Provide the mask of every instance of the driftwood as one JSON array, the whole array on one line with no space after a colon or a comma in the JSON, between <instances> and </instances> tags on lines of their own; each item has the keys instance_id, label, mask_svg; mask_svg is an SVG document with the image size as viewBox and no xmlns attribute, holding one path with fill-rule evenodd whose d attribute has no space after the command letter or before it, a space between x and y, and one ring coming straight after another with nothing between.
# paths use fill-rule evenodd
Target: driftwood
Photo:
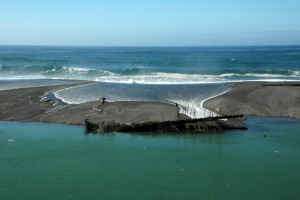
<instances>
[{"instance_id":1,"label":"driftwood","mask_svg":"<svg viewBox=\"0 0 300 200\"><path fill-rule=\"evenodd\" d=\"M205 118L191 119L172 121L158 121L139 123L134 123L124 124L113 122L114 121L108 122L101 122L98 124L90 122L87 120L85 120L85 131L88 132L98 133L115 132L187 132L194 133L215 132L219 132L228 129L247 129L242 122L243 120L233 123L227 123L232 119L234 120L244 118L244 115L228 115L226 116L213 117ZM226 119L228 121L222 121Z\"/></svg>"}]
</instances>

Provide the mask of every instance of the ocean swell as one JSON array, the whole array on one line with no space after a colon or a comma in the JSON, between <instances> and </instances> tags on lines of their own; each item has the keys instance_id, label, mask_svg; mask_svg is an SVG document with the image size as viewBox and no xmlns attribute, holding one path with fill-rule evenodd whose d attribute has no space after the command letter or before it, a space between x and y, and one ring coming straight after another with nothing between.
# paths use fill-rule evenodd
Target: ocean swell
<instances>
[{"instance_id":1,"label":"ocean swell","mask_svg":"<svg viewBox=\"0 0 300 200\"><path fill-rule=\"evenodd\" d=\"M99 81L103 82L126 83L155 84L186 84L209 83L232 82L241 81L264 80L276 81L291 80L299 80L300 76L300 70L244 70L246 71L238 70L231 70L215 72L213 71L198 72L192 73L183 73L156 71L145 68L136 68L132 67L121 69L98 69L81 67L63 66L42 66L32 65L16 66L0 65L0 79L66 79Z\"/></svg>"}]
</instances>

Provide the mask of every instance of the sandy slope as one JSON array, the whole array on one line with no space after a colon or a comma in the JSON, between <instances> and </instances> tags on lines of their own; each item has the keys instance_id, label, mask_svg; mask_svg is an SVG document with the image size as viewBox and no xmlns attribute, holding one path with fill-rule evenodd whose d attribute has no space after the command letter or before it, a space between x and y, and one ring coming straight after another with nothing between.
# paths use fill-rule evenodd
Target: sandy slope
<instances>
[{"instance_id":1,"label":"sandy slope","mask_svg":"<svg viewBox=\"0 0 300 200\"><path fill-rule=\"evenodd\" d=\"M240 83L235 83L230 91L214 98L210 99L203 103L203 107L220 114L242 114L252 116L263 116L286 117L300 118L300 82L244 82Z\"/></svg>"}]
</instances>

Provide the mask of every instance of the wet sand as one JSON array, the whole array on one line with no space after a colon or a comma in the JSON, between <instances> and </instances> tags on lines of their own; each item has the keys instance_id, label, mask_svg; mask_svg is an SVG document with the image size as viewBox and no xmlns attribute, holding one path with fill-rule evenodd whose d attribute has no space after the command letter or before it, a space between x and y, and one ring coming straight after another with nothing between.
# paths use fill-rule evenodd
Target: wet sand
<instances>
[{"instance_id":1,"label":"wet sand","mask_svg":"<svg viewBox=\"0 0 300 200\"><path fill-rule=\"evenodd\" d=\"M77 125L84 125L84 120L87 119L92 122L109 121L114 121L120 123L155 121L162 121L167 120L171 121L179 119L184 119L188 117L178 113L179 109L174 105L161 102L151 101L141 101L137 102L133 101L115 102L106 102L102 105L100 100L81 104L64 106L54 106L55 100L41 101L42 96L49 91L53 91L88 83L90 82L80 82L78 83L51 86L47 86L27 88L6 90L0 91L0 121L34 122L38 121L42 122L61 123Z\"/></svg>"},{"instance_id":2,"label":"wet sand","mask_svg":"<svg viewBox=\"0 0 300 200\"><path fill-rule=\"evenodd\" d=\"M239 83L234 83L231 90L219 96L212 98L208 100L203 103L203 107L219 114L225 115L232 114L242 114L248 116L259 116L282 117L290 117L300 119L300 82L243 82Z\"/></svg>"},{"instance_id":3,"label":"wet sand","mask_svg":"<svg viewBox=\"0 0 300 200\"><path fill-rule=\"evenodd\" d=\"M55 99L45 101L41 101L42 96L47 92L89 83L81 81L79 82L61 85L4 90L0 91L0 121L38 122L62 123L76 125L84 125L85 119L89 119L90 122L99 123L99 122L134 123L154 121L172 121L189 118L183 114L179 114L179 108L174 105L156 101L132 101L106 102L102 105L101 101L93 101L81 104L73 105L56 105ZM221 95L208 100L203 103L203 107L217 113L224 115L231 115L242 114L248 116L271 116L300 118L300 82L280 82L276 83L266 82L244 82L233 84L232 90Z\"/></svg>"},{"instance_id":4,"label":"wet sand","mask_svg":"<svg viewBox=\"0 0 300 200\"><path fill-rule=\"evenodd\" d=\"M0 120L5 121L12 121L27 122L40 121L39 119L44 116L47 111L53 109L54 101L45 102L41 101L42 96L47 92L52 91L63 89L79 85L85 84L90 82L84 82L80 81L82 82L77 82L68 84L49 86L32 87L28 88L22 88L6 90L0 90Z\"/></svg>"}]
</instances>

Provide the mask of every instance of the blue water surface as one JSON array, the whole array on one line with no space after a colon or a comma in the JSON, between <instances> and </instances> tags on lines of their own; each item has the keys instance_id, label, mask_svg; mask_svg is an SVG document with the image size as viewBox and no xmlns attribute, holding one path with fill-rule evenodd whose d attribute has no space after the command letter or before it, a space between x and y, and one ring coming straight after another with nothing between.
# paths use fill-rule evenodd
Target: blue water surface
<instances>
[{"instance_id":1,"label":"blue water surface","mask_svg":"<svg viewBox=\"0 0 300 200\"><path fill-rule=\"evenodd\" d=\"M34 78L38 79L45 78L74 79L93 80L109 82L158 84L159 83L196 83L219 82L237 81L246 80L299 80L300 76L300 46L261 46L245 47L241 46L235 47L66 47L44 46L0 46L0 79L21 78Z\"/></svg>"}]
</instances>

